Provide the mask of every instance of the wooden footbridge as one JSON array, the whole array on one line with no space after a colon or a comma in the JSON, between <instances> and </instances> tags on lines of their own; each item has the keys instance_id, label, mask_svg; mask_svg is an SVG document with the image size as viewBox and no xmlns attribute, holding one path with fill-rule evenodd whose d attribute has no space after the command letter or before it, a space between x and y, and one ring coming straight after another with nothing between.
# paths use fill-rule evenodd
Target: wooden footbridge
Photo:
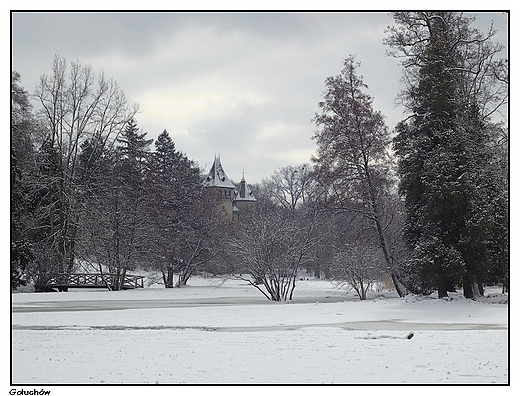
<instances>
[{"instance_id":1,"label":"wooden footbridge","mask_svg":"<svg viewBox=\"0 0 520 396\"><path fill-rule=\"evenodd\" d=\"M70 274L61 274L54 277L49 281L48 286L53 289L57 289L60 291L66 291L70 288L107 288L112 289L115 284L116 284L117 274L85 273L74 273ZM144 276L134 275L125 275L122 287L124 290L129 289L144 288Z\"/></svg>"}]
</instances>

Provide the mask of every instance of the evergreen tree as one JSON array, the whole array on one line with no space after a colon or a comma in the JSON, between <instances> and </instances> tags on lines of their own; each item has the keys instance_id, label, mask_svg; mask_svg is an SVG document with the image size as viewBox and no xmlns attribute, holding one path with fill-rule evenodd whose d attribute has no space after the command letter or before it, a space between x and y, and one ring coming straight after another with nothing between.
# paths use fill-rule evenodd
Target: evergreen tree
<instances>
[{"instance_id":1,"label":"evergreen tree","mask_svg":"<svg viewBox=\"0 0 520 396\"><path fill-rule=\"evenodd\" d=\"M500 47L485 44L490 40L469 26L474 19L461 13L445 12L394 13L395 26L391 28L387 43L405 56L404 66L408 84L402 96L403 102L413 115L396 127L395 150L399 160L400 190L404 196L407 214L406 236L413 253L413 264L425 280L438 290L439 299L463 283L465 296L470 298L481 291L485 272L490 263L490 249L497 239L491 236L492 212L498 210L502 219L507 216L502 193L497 187L490 147L490 135L489 108L504 103L504 91L500 88L492 89L497 80L490 75L503 75L503 62L493 60ZM484 100L491 91L495 93L494 100ZM500 233L505 230L499 226L493 228Z\"/></svg>"},{"instance_id":2,"label":"evergreen tree","mask_svg":"<svg viewBox=\"0 0 520 396\"><path fill-rule=\"evenodd\" d=\"M120 154L121 176L125 178L125 184L131 189L128 191L138 194L143 187L143 183L148 160L150 155L149 150L154 139L145 139L147 132L140 132L135 119L131 118L125 126L118 141L120 144L118 147Z\"/></svg>"},{"instance_id":3,"label":"evergreen tree","mask_svg":"<svg viewBox=\"0 0 520 396\"><path fill-rule=\"evenodd\" d=\"M109 227L113 232L113 251L110 266L115 274L114 289L119 291L122 287L127 270L135 268L137 264L141 263L146 254L147 236L147 220L145 216L146 200L145 179L150 155L149 148L154 139L146 139L146 132L140 132L135 120L131 119L126 125L119 140L120 144L116 153L113 179L113 187L109 190L111 194L108 204L112 209L111 223Z\"/></svg>"},{"instance_id":4,"label":"evergreen tree","mask_svg":"<svg viewBox=\"0 0 520 396\"><path fill-rule=\"evenodd\" d=\"M107 285L110 284L113 290L122 290L127 270L135 269L137 265L143 264L146 259L149 219L146 215L146 192L145 179L150 156L149 147L153 140L146 139L146 133L140 132L135 120L131 119L124 127L117 141L121 145L113 147L104 144L103 138L95 136L83 144L80 156L80 175L90 175L87 187L88 198L85 202L81 225L82 229L80 250L82 260L95 266L96 270L105 275L110 274L113 278L106 278Z\"/></svg>"},{"instance_id":5,"label":"evergreen tree","mask_svg":"<svg viewBox=\"0 0 520 396\"><path fill-rule=\"evenodd\" d=\"M154 220L150 235L150 249L151 259L162 273L165 287L170 288L174 287L174 274L178 274L177 286L185 285L189 278L206 263L215 256L218 250L218 239L219 231L217 225L219 221L214 200L210 196L210 191L202 186L199 168L185 154L175 149L175 144L165 129L159 136L155 144L156 148L151 157L147 180L147 211L149 218Z\"/></svg>"},{"instance_id":6,"label":"evergreen tree","mask_svg":"<svg viewBox=\"0 0 520 396\"><path fill-rule=\"evenodd\" d=\"M20 75L12 71L11 80L11 159L10 163L11 179L11 215L10 219L11 229L11 290L15 289L21 285L25 285L27 280L27 270L33 259L32 239L29 228L30 175L34 173L34 160L35 156L31 134L34 124L30 111L31 109L28 94L20 85Z\"/></svg>"},{"instance_id":7,"label":"evergreen tree","mask_svg":"<svg viewBox=\"0 0 520 396\"><path fill-rule=\"evenodd\" d=\"M99 134L95 134L91 138L87 138L80 146L81 152L79 158L78 170L77 174L78 184L84 186L84 191L88 191L92 187L91 185L96 183L96 180L101 177L100 172L101 163L103 162L104 157L110 148L106 138Z\"/></svg>"},{"instance_id":8,"label":"evergreen tree","mask_svg":"<svg viewBox=\"0 0 520 396\"><path fill-rule=\"evenodd\" d=\"M201 187L198 170L189 159L175 148L175 144L165 129L158 137L155 143L155 150L151 158L147 183L149 216L154 219L153 231L150 235L150 247L152 260L157 268L161 271L165 287L174 288L174 272L179 272L183 267L179 251L179 241L181 237L182 224L186 222L191 213L191 207L197 189Z\"/></svg>"}]
</instances>

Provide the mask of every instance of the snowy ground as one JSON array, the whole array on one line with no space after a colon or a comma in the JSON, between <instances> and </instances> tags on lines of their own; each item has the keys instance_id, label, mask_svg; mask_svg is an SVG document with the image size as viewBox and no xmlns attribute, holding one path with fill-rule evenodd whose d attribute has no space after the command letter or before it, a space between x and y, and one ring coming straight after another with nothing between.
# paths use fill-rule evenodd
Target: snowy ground
<instances>
[{"instance_id":1,"label":"snowy ground","mask_svg":"<svg viewBox=\"0 0 520 396\"><path fill-rule=\"evenodd\" d=\"M11 385L105 384L507 384L509 380L508 308L507 297L498 292L477 302L456 297L450 301L413 297L400 299L390 292L372 294L369 301L361 301L326 281L311 280L298 282L293 303L270 303L258 291L242 282L195 278L189 287L169 290L157 287L119 292L75 290L65 293L16 293L12 295ZM411 331L415 335L409 340L405 338Z\"/></svg>"}]
</instances>

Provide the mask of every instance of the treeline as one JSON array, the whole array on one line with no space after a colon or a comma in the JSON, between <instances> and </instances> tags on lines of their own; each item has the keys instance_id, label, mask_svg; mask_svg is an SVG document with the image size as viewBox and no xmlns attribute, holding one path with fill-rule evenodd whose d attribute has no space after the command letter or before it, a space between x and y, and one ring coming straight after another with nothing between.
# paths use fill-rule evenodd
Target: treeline
<instances>
[{"instance_id":1,"label":"treeline","mask_svg":"<svg viewBox=\"0 0 520 396\"><path fill-rule=\"evenodd\" d=\"M314 119L317 150L310 164L283 167L252 188L258 203L235 224L224 214L214 191L201 185L202 170L176 147L166 130L153 143L136 124L136 106L130 106L115 82L93 74L92 69L56 57L51 76L42 76L33 96L22 89L19 75L12 73L11 182L11 288L30 282L39 290L46 290L50 277L80 269L114 273L121 283L127 270L142 269L158 271L166 287L182 286L194 274L201 271L241 277L271 300L291 300L299 270L305 268L315 276L349 284L363 300L373 283L388 281L400 295L437 292L440 299L461 287L467 299L482 295L486 284L500 284L509 288L509 256L508 131L498 114L508 103L508 61L500 57L503 47L492 41L495 31L483 33L471 27L474 18L463 13L445 12L394 12L394 26L389 27L385 41L394 56L403 59L403 91L399 97L408 115L390 132L383 114L375 110L354 56L346 57L339 75L325 79L325 91ZM38 110L33 112L28 98L38 101Z\"/></svg>"},{"instance_id":2,"label":"treeline","mask_svg":"<svg viewBox=\"0 0 520 396\"><path fill-rule=\"evenodd\" d=\"M106 80L103 75L95 76L90 68L76 63L67 66L65 59L56 57L51 76L43 75L32 98L38 101L39 109L32 113L28 93L20 85L20 77L15 71L12 75L11 184L11 288L31 282L36 291L46 291L51 277L76 271L92 271L117 275L110 287L120 290L127 270L154 269L163 273L165 287L174 287L173 271L181 271L182 276L176 281L184 285L197 267L213 258L212 237L220 219L212 192L202 188L199 167L177 148L167 131L162 132L155 143L155 150L151 150L152 141L139 128L135 120L136 107L128 105L123 93L114 81Z\"/></svg>"}]
</instances>

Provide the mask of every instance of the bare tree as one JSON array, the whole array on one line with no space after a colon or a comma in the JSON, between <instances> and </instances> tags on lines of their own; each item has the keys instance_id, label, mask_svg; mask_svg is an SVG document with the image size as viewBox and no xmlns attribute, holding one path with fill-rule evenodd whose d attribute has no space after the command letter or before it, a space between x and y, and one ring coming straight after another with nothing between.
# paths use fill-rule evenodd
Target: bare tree
<instances>
[{"instance_id":1,"label":"bare tree","mask_svg":"<svg viewBox=\"0 0 520 396\"><path fill-rule=\"evenodd\" d=\"M280 301L291 300L295 288L298 269L309 259L314 244L312 231L314 224L300 218L291 211L268 204L260 206L248 216L246 220L239 224L229 245L237 260L236 266L230 270L236 275L256 288L267 298L274 301Z\"/></svg>"},{"instance_id":2,"label":"bare tree","mask_svg":"<svg viewBox=\"0 0 520 396\"><path fill-rule=\"evenodd\" d=\"M79 158L82 144L89 139L100 137L104 145L110 146L124 126L137 110L128 105L123 92L115 81L106 79L103 74L96 75L89 66L84 66L77 62L72 62L69 67L65 59L56 56L53 63L51 75L42 74L33 96L39 102L36 107L39 124L39 136L35 136L35 141L40 147L38 160L39 172L34 176L33 197L37 209L34 214L35 220L35 229L41 234L41 242L50 247L43 251L50 252L52 257L48 258L49 265L54 265L57 272L65 273L73 270L76 260L77 243L80 218L80 208L88 194L86 190L87 180L80 176Z\"/></svg>"},{"instance_id":3,"label":"bare tree","mask_svg":"<svg viewBox=\"0 0 520 396\"><path fill-rule=\"evenodd\" d=\"M180 264L178 268L178 287L185 286L192 275L194 275L204 270L208 270L214 259L220 252L222 248L223 241L228 229L232 225L226 214L222 212L221 207L216 201L214 192L206 188L198 191L196 200L193 201L189 218L185 219L174 242L176 247L176 256Z\"/></svg>"},{"instance_id":4,"label":"bare tree","mask_svg":"<svg viewBox=\"0 0 520 396\"><path fill-rule=\"evenodd\" d=\"M391 159L389 155L390 136L382 114L373 110L371 97L362 91L366 88L361 75L357 75L358 64L351 55L344 62L344 68L338 76L326 78L327 89L323 101L318 104L322 112L314 117L314 121L319 128L314 137L318 145L317 156L312 159L316 164L316 175L321 184L328 187L329 195L334 206L347 210L356 210L371 221L377 234L382 253L398 294L403 297L407 291L398 276L385 230L387 226L383 211L383 199L393 186L391 174Z\"/></svg>"},{"instance_id":5,"label":"bare tree","mask_svg":"<svg viewBox=\"0 0 520 396\"><path fill-rule=\"evenodd\" d=\"M380 248L376 241L364 232L360 232L355 239L347 243L342 243L335 254L332 263L332 270L333 278L341 283L346 283L355 290L361 300L367 299L367 292L372 288L373 284L382 280L386 273L384 259L382 256Z\"/></svg>"},{"instance_id":6,"label":"bare tree","mask_svg":"<svg viewBox=\"0 0 520 396\"><path fill-rule=\"evenodd\" d=\"M272 202L294 212L299 205L304 205L312 191L312 186L313 182L311 165L303 164L298 166L287 166L276 170L272 176L262 181L263 190L268 191Z\"/></svg>"}]
</instances>

